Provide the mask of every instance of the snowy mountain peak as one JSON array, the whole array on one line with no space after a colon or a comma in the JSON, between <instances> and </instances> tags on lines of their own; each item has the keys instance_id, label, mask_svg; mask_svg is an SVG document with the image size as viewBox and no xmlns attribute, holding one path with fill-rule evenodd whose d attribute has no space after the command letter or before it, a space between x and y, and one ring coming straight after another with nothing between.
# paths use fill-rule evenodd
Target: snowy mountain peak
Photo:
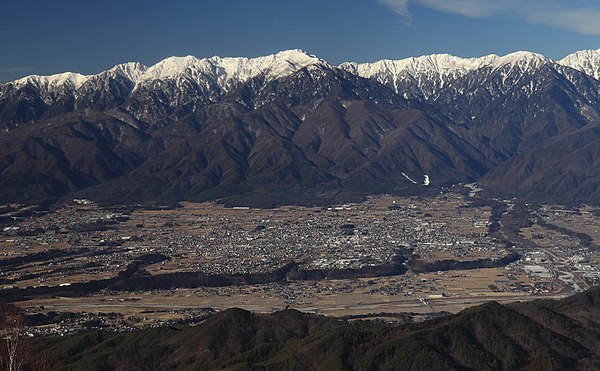
<instances>
[{"instance_id":1,"label":"snowy mountain peak","mask_svg":"<svg viewBox=\"0 0 600 371\"><path fill-rule=\"evenodd\" d=\"M182 57L174 56L167 58L148 68L140 78L140 81L155 79L166 79L175 77L183 72L188 68L198 65L202 61L193 56L190 55Z\"/></svg>"},{"instance_id":2,"label":"snowy mountain peak","mask_svg":"<svg viewBox=\"0 0 600 371\"><path fill-rule=\"evenodd\" d=\"M127 63L119 64L110 69L108 72L110 72L124 76L134 82L137 82L142 75L146 72L148 68L144 65L138 62L129 62Z\"/></svg>"},{"instance_id":3,"label":"snowy mountain peak","mask_svg":"<svg viewBox=\"0 0 600 371\"><path fill-rule=\"evenodd\" d=\"M580 71L585 73L590 76L594 77L596 79L600 79L600 49L595 50L587 50L579 51L569 55L558 62L560 64Z\"/></svg>"},{"instance_id":4,"label":"snowy mountain peak","mask_svg":"<svg viewBox=\"0 0 600 371\"><path fill-rule=\"evenodd\" d=\"M260 75L264 75L269 80L284 77L293 73L305 67L312 65L321 64L325 66L326 62L314 56L312 56L300 50L296 49L292 50L282 51L275 54L253 58L235 58L229 57L225 58L217 57L210 58L209 60L222 76L235 77L239 79L243 82Z\"/></svg>"},{"instance_id":5,"label":"snowy mountain peak","mask_svg":"<svg viewBox=\"0 0 600 371\"><path fill-rule=\"evenodd\" d=\"M294 64L305 67L309 65L320 64L326 64L328 63L314 55L308 53L300 49L292 49L279 52L273 55L274 59L286 60L287 61Z\"/></svg>"},{"instance_id":6,"label":"snowy mountain peak","mask_svg":"<svg viewBox=\"0 0 600 371\"><path fill-rule=\"evenodd\" d=\"M536 69L544 65L549 63L553 63L553 61L546 57L540 54L531 52L523 51L517 51L501 57L497 57L496 64L498 67L506 65L517 66L524 70L532 68Z\"/></svg>"},{"instance_id":7,"label":"snowy mountain peak","mask_svg":"<svg viewBox=\"0 0 600 371\"><path fill-rule=\"evenodd\" d=\"M261 75L267 81L285 77L303 68L314 65L323 66L329 66L326 62L301 50L296 49L279 52L275 54L253 58L239 57L220 57L216 56L204 59L199 59L192 56L168 58L147 69L145 73L137 80L138 84L157 80L172 79L176 80L182 78L196 82L199 86L204 86L217 84L223 91L227 91L234 85L245 82Z\"/></svg>"},{"instance_id":8,"label":"snowy mountain peak","mask_svg":"<svg viewBox=\"0 0 600 371\"><path fill-rule=\"evenodd\" d=\"M90 78L88 76L77 73L67 72L48 76L31 75L17 80L12 83L16 86L20 86L28 84L35 86L42 91L45 92L52 89L66 87L74 89L78 88Z\"/></svg>"},{"instance_id":9,"label":"snowy mountain peak","mask_svg":"<svg viewBox=\"0 0 600 371\"><path fill-rule=\"evenodd\" d=\"M323 66L328 66L327 62L324 61L299 49L295 49L280 52L275 54L263 57L260 57L249 60L249 65L255 69L255 73L260 74L264 74L267 79L270 80L287 76L303 68L314 65Z\"/></svg>"}]
</instances>

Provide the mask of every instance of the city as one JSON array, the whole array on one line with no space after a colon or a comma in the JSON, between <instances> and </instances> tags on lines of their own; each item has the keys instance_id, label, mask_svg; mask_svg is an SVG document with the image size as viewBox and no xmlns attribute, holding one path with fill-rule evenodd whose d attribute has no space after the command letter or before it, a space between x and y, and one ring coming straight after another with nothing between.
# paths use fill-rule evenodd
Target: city
<instances>
[{"instance_id":1,"label":"city","mask_svg":"<svg viewBox=\"0 0 600 371\"><path fill-rule=\"evenodd\" d=\"M374 318L390 321L422 320L491 300L507 302L543 297L558 298L586 289L600 282L598 243L600 236L600 216L594 207L565 208L554 205L535 206L511 200L488 200L478 197L478 187L469 184L445 190L434 196L412 197L376 196L359 203L316 207L284 206L271 209L240 207L227 208L216 202L195 203L183 202L176 207L103 207L90 200L76 199L53 211L33 211L21 205L3 205L4 226L1 239L0 282L3 295L31 314L47 319L29 330L33 334L70 333L83 328L110 328L117 331L176 323L194 323L215 312L234 306L264 313L291 307L306 312L353 318Z\"/></svg>"}]
</instances>

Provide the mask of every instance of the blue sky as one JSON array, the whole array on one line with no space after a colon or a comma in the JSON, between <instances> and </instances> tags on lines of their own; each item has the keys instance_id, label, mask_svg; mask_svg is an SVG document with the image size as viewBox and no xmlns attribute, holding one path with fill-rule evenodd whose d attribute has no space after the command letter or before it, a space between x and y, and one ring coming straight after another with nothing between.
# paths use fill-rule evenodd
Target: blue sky
<instances>
[{"instance_id":1,"label":"blue sky","mask_svg":"<svg viewBox=\"0 0 600 371\"><path fill-rule=\"evenodd\" d=\"M346 61L375 61L383 58L396 59L434 53L447 53L467 57L493 53L502 55L519 50L535 51L557 60L576 50L600 48L600 2L596 0L210 0L119 0L88 1L78 0L3 0L0 15L0 81L8 81L30 74L49 74L71 71L89 74L100 72L122 62L137 61L150 65L172 55L194 55L198 57L223 56L259 56L287 49L300 48L336 64Z\"/></svg>"}]
</instances>

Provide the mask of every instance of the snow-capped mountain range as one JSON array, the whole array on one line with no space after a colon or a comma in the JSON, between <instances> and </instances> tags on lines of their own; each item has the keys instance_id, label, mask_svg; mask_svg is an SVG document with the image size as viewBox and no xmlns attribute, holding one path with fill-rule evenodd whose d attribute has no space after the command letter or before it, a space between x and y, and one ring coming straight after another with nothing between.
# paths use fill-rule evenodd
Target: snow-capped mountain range
<instances>
[{"instance_id":1,"label":"snow-capped mountain range","mask_svg":"<svg viewBox=\"0 0 600 371\"><path fill-rule=\"evenodd\" d=\"M399 60L383 60L372 63L343 63L340 67L364 77L377 79L381 83L393 87L397 93L404 94L406 98L411 98L410 94L404 92L407 80L412 82L419 86L423 97L429 98L451 83L475 71L484 69L492 72L501 68L517 69L522 72L534 70L545 64L554 62L539 54L526 52L517 52L504 56L490 55L478 58L462 58L446 54L437 54Z\"/></svg>"},{"instance_id":2,"label":"snow-capped mountain range","mask_svg":"<svg viewBox=\"0 0 600 371\"><path fill-rule=\"evenodd\" d=\"M149 67L137 62L131 62L117 65L109 70L93 75L86 75L70 72L46 76L31 75L5 84L16 88L26 85L33 85L45 94L57 89L76 90L87 84L93 84L104 78L120 76L133 82L136 88L157 80L181 80L188 79L207 87L215 84L224 91L230 90L233 86L247 81L258 76L262 76L268 81L287 76L303 68L313 65L329 66L325 61L299 50L288 50L271 55L254 58L227 58L215 57L200 59L193 56L178 57L174 56L165 59Z\"/></svg>"},{"instance_id":3,"label":"snow-capped mountain range","mask_svg":"<svg viewBox=\"0 0 600 371\"><path fill-rule=\"evenodd\" d=\"M314 65L329 68L333 67L325 61L301 50L296 49L256 58L234 57L222 58L217 56L201 59L191 56L167 58L149 67L137 62L124 63L95 75L85 75L69 72L46 76L31 75L8 83L2 84L16 88L26 85L34 86L44 94L60 89L76 90L88 83L93 83L108 76L120 75L134 83L135 87L157 80L180 79L190 79L201 85L214 87L214 83L224 91L229 91L232 87L256 77L261 76L269 81L285 77L303 68ZM445 54L436 54L397 60L382 60L371 63L362 63L348 62L342 63L339 67L357 75L368 78L374 78L383 83L392 85L399 91L403 79L409 78L421 82L426 79L438 81L437 89L424 90L426 97L430 96L447 84L448 80L454 80L480 69L493 70L508 66L523 71L531 71L545 64L556 64L576 69L597 79L600 78L600 49L594 50L578 51L556 62L540 54L521 51L502 56L492 54L477 58L463 58Z\"/></svg>"},{"instance_id":4,"label":"snow-capped mountain range","mask_svg":"<svg viewBox=\"0 0 600 371\"><path fill-rule=\"evenodd\" d=\"M172 200L242 197L261 203L265 198L280 197L281 201L323 199L386 192L417 192L462 182L477 181L503 194L567 201L600 202L600 134L600 50L576 52L557 62L532 52L517 52L503 56L491 55L478 58L463 58L442 54L370 63L346 63L336 66L300 50L289 50L258 58L222 58L170 57L150 67L135 62L121 64L93 76L69 73L48 76L29 76L0 86L0 161L0 202L71 194L127 202L150 201L158 196Z\"/></svg>"},{"instance_id":5,"label":"snow-capped mountain range","mask_svg":"<svg viewBox=\"0 0 600 371\"><path fill-rule=\"evenodd\" d=\"M142 96L141 101L166 104L169 108L162 109L164 114L181 106L195 102L206 104L217 102L243 85L252 82L252 91L259 92L270 82L285 78L307 67L329 70L343 70L360 77L376 80L404 98L430 102L442 99L449 94L470 94L479 89L487 89L492 95L505 94L521 82L526 81L529 85L522 88L531 92L540 83L528 78L546 66L571 79L570 73L562 71L567 67L582 72L595 79L600 78L600 50L576 52L559 61L553 61L539 54L528 52L517 52L504 56L490 55L478 58L462 58L444 54L437 54L399 60L383 60L372 63L360 63L348 62L336 67L317 57L296 49L256 58L227 58L215 57L200 59L192 56L167 58L150 67L134 62L121 64L95 75L86 75L70 72L47 76L32 75L0 85L0 119L10 127L39 118L55 111L73 110L90 107L98 109L105 109L117 106L136 96ZM461 117L444 109L452 119L466 123L470 122L475 115ZM136 107L135 101L127 107ZM51 109L55 104L62 108Z\"/></svg>"}]
</instances>

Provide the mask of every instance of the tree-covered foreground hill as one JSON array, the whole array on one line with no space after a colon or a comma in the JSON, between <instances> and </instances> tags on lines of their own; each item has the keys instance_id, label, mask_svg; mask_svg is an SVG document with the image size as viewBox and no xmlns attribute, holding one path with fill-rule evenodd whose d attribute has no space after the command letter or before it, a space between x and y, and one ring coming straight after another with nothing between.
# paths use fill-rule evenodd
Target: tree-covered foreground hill
<instances>
[{"instance_id":1,"label":"tree-covered foreground hill","mask_svg":"<svg viewBox=\"0 0 600 371\"><path fill-rule=\"evenodd\" d=\"M342 370L513 370L517 369L536 370L600 369L600 287L593 289L559 301L537 301L501 305L493 302L465 310L455 315L411 325L392 325L369 321L351 322L288 310L269 314L254 314L237 308L223 311L197 326L181 329L168 327L123 333L98 332L35 340L29 345L30 364L41 365L49 369L82 370L175 370L218 369L241 370Z\"/></svg>"}]
</instances>

